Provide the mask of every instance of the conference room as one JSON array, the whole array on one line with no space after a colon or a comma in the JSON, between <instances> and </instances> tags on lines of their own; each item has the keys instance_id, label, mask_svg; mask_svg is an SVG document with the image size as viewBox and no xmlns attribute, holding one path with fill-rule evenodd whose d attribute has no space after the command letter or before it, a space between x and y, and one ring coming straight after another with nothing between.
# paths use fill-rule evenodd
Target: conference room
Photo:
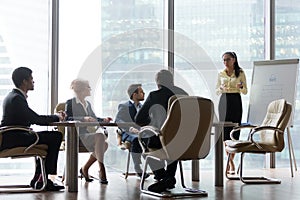
<instances>
[{"instance_id":1,"label":"conference room","mask_svg":"<svg viewBox=\"0 0 300 200\"><path fill-rule=\"evenodd\" d=\"M1 75L0 100L1 104L7 93L14 88L11 78L11 73L16 67L25 66L32 69L36 87L29 93L27 101L34 110L41 114L52 114L56 105L73 97L73 92L70 88L71 81L78 77L88 80L93 91L89 99L97 116L115 118L119 103L128 101L127 88L131 83L141 83L144 90L146 99L150 92L156 90L155 75L160 69L168 69L173 72L175 85L181 87L191 95L212 99L217 119L219 96L215 93L218 75L224 68L222 54L227 51L235 52L247 79L248 93L242 96L242 123L258 123L267 111L263 96L262 81L274 70L285 78L275 90L281 89L282 93L276 92L276 99L285 98L293 107L292 120L289 129L295 157L295 162L299 160L298 130L300 122L298 62L300 54L299 32L300 20L298 16L300 5L297 0L266 0L246 1L196 0L180 1L168 0L160 1L134 0L114 1L109 0L69 1L49 0L45 1L33 0L2 0L0 4L0 61ZM222 183L219 187L215 185L216 155L215 127L213 125L209 154L205 159L201 159L199 163L188 161L183 162L185 181L187 186L207 191L208 196L200 198L223 199L253 198L258 195L265 199L294 198L300 194L295 188L300 184L299 172L294 169L292 178L287 132L284 133L285 146L282 151L273 155L249 155L245 156L244 171L257 172L281 179L281 184L248 185L235 180L228 180L225 176L227 154L222 150ZM139 188L140 178L135 175L124 178L123 173L126 168L128 152L120 149L117 144L116 126L107 126L109 147L105 155L105 162L109 184L104 186L97 181L89 183L77 178L77 191L71 193L67 185L64 191L55 193L13 194L1 193L0 198L9 199L17 198L30 199L34 198L91 199L117 198L122 199L149 199L153 198L142 193ZM6 159L0 158L0 183L31 180L34 164L31 159ZM52 178L61 185L60 178L64 173L67 160L66 151L59 151L58 176ZM78 153L78 168L88 159L90 153ZM98 177L98 166L91 166L90 176ZM270 62L273 67L279 63L279 69L266 70L260 66L268 66ZM33 126L34 130L52 129L56 126ZM177 185L180 186L179 166L177 172ZM235 160L237 168L240 157L236 154ZM134 172L131 159L129 171ZM154 181L152 174L146 184ZM241 137L247 137L247 133L242 132ZM192 174L195 165L198 170ZM199 180L192 180L197 174ZM2 118L2 108L0 114Z\"/></svg>"}]
</instances>

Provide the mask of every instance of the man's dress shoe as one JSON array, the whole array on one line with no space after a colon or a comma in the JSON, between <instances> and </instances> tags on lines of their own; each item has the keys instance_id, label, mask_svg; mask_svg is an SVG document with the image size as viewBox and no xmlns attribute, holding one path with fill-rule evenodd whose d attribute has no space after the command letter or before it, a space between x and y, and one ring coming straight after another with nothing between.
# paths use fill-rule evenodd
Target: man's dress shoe
<instances>
[{"instance_id":1,"label":"man's dress shoe","mask_svg":"<svg viewBox=\"0 0 300 200\"><path fill-rule=\"evenodd\" d=\"M49 179L47 179L47 183L45 189L47 191L58 191L64 189L65 189L65 187L61 185L59 185L55 183L54 183ZM32 188L38 189L42 188L43 183L41 181L37 181L34 185L34 187Z\"/></svg>"},{"instance_id":2,"label":"man's dress shoe","mask_svg":"<svg viewBox=\"0 0 300 200\"><path fill-rule=\"evenodd\" d=\"M175 188L176 180L174 177L170 177L163 179L149 186L148 189L149 191L159 193L166 191L168 189L170 189Z\"/></svg>"}]
</instances>

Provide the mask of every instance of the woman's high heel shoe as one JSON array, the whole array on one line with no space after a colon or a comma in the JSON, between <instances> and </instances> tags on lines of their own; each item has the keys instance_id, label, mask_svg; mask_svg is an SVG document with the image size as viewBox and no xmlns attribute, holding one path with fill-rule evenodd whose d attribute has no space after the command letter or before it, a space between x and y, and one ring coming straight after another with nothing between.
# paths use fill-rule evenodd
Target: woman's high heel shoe
<instances>
[{"instance_id":1,"label":"woman's high heel shoe","mask_svg":"<svg viewBox=\"0 0 300 200\"><path fill-rule=\"evenodd\" d=\"M101 179L100 177L99 182L102 184L108 184L108 183L107 179Z\"/></svg>"},{"instance_id":2,"label":"woman's high heel shoe","mask_svg":"<svg viewBox=\"0 0 300 200\"><path fill-rule=\"evenodd\" d=\"M91 178L89 178L89 176L84 174L82 168L80 169L80 173L81 175L80 176L81 180L84 176L86 182L91 182L94 180Z\"/></svg>"},{"instance_id":3,"label":"woman's high heel shoe","mask_svg":"<svg viewBox=\"0 0 300 200\"><path fill-rule=\"evenodd\" d=\"M99 183L104 184L108 184L108 182L105 176L99 171ZM105 178L104 179L104 177L105 177Z\"/></svg>"}]
</instances>

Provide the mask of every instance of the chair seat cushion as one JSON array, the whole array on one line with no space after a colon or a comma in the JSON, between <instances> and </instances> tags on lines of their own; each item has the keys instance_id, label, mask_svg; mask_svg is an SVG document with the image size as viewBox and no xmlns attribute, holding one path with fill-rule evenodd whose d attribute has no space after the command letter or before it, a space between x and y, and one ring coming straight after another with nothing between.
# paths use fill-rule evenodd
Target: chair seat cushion
<instances>
[{"instance_id":1,"label":"chair seat cushion","mask_svg":"<svg viewBox=\"0 0 300 200\"><path fill-rule=\"evenodd\" d=\"M249 152L255 152L259 153L264 152L273 152L277 151L277 147L275 146L271 146L270 144L258 143L259 146L263 148L259 148L256 144L251 142L252 141L248 141L234 140L236 141L230 140L226 140L225 142L226 146L225 150L230 153Z\"/></svg>"},{"instance_id":2,"label":"chair seat cushion","mask_svg":"<svg viewBox=\"0 0 300 200\"><path fill-rule=\"evenodd\" d=\"M38 155L43 157L47 155L47 151L48 147L47 145L42 144L40 145L36 145L32 148L25 152L25 149L28 147L17 147L9 149L7 149L0 151L0 158L17 157L25 157L29 156Z\"/></svg>"}]
</instances>

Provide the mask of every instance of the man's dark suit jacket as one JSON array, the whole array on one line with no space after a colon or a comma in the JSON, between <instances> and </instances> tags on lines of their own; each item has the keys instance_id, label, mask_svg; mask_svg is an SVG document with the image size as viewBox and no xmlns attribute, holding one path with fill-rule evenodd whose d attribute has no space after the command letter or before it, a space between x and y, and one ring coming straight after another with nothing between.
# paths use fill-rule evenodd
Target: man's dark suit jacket
<instances>
[{"instance_id":1,"label":"man's dark suit jacket","mask_svg":"<svg viewBox=\"0 0 300 200\"><path fill-rule=\"evenodd\" d=\"M13 89L6 97L3 102L3 115L1 123L1 126L9 126L14 125L30 127L30 125L34 124L41 125L47 125L52 122L56 122L59 121L59 117L55 115L39 115L30 108L29 107L26 99L22 92L17 89ZM40 131L42 132L37 132L39 136L38 144L45 144L48 146L47 155L45 160L46 174L56 174L57 170L57 161L59 149L62 139L62 133L55 131ZM23 131L10 131L4 133L2 137L2 144L0 144L0 149L5 149L30 145L36 140L36 136ZM40 173L39 162L37 162L36 173Z\"/></svg>"},{"instance_id":2,"label":"man's dark suit jacket","mask_svg":"<svg viewBox=\"0 0 300 200\"><path fill-rule=\"evenodd\" d=\"M156 128L160 128L164 122L166 118L166 115L168 106L168 102L169 98L175 94L180 95L189 95L184 90L178 87L174 86L173 86L169 88L162 86L161 88L155 91L150 92L150 93L147 98L142 107L137 114L135 118L135 122L140 126L151 125L155 126Z\"/></svg>"},{"instance_id":3,"label":"man's dark suit jacket","mask_svg":"<svg viewBox=\"0 0 300 200\"><path fill-rule=\"evenodd\" d=\"M142 107L137 114L135 118L136 123L141 126L150 125L160 129L165 120L167 115L168 102L169 98L175 94L180 95L189 95L184 90L178 87L174 86L168 88L163 86L161 88L155 91L150 92L149 96L147 98ZM154 173L156 177L162 177L166 178L175 177L177 166L177 161L172 162L168 163L166 171L164 171L164 163L153 160L150 164L150 167L154 169ZM160 140L158 136L151 136L147 141L147 147L154 148L161 148L162 146Z\"/></svg>"},{"instance_id":4,"label":"man's dark suit jacket","mask_svg":"<svg viewBox=\"0 0 300 200\"><path fill-rule=\"evenodd\" d=\"M29 107L26 99L24 95L19 90L15 89L13 89L6 97L3 102L3 115L1 123L1 126L19 125L28 127L33 124L42 125L47 125L52 122L56 122L60 120L59 119L58 116L54 115L39 115L30 108Z\"/></svg>"}]
</instances>

